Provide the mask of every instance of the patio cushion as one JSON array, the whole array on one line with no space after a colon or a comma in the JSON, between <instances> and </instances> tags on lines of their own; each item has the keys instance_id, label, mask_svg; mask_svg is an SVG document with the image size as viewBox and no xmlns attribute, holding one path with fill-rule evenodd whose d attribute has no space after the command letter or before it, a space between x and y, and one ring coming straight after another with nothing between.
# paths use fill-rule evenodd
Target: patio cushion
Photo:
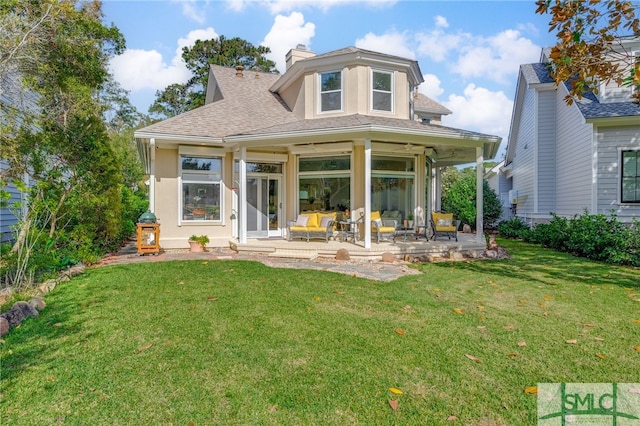
<instances>
[{"instance_id":1,"label":"patio cushion","mask_svg":"<svg viewBox=\"0 0 640 426\"><path fill-rule=\"evenodd\" d=\"M315 228L319 227L318 213L302 213L303 216L307 216L309 218L307 223L306 226L310 228Z\"/></svg>"},{"instance_id":2,"label":"patio cushion","mask_svg":"<svg viewBox=\"0 0 640 426\"><path fill-rule=\"evenodd\" d=\"M381 216L379 211L372 211L371 214L371 221L377 220L381 219Z\"/></svg>"},{"instance_id":3,"label":"patio cushion","mask_svg":"<svg viewBox=\"0 0 640 426\"><path fill-rule=\"evenodd\" d=\"M432 217L435 224L437 230L443 232L454 232L457 230L453 223L453 213L432 213Z\"/></svg>"},{"instance_id":4,"label":"patio cushion","mask_svg":"<svg viewBox=\"0 0 640 426\"><path fill-rule=\"evenodd\" d=\"M331 216L325 216L321 218L320 227L322 228L326 228L332 220L333 220Z\"/></svg>"},{"instance_id":5,"label":"patio cushion","mask_svg":"<svg viewBox=\"0 0 640 426\"><path fill-rule=\"evenodd\" d=\"M297 219L295 223L295 226L300 227L306 227L309 221L309 216L302 215L298 215Z\"/></svg>"},{"instance_id":6,"label":"patio cushion","mask_svg":"<svg viewBox=\"0 0 640 426\"><path fill-rule=\"evenodd\" d=\"M379 232L384 233L391 233L395 232L396 228L392 226L380 226L382 227L378 227Z\"/></svg>"}]
</instances>

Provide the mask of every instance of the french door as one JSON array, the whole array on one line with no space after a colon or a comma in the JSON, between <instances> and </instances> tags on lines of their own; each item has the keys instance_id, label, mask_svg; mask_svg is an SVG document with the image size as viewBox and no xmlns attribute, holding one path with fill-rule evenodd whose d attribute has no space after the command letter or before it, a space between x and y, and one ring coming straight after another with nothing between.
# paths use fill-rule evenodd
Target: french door
<instances>
[{"instance_id":1,"label":"french door","mask_svg":"<svg viewBox=\"0 0 640 426\"><path fill-rule=\"evenodd\" d=\"M282 203L280 199L282 188L282 180L280 176L256 174L247 174L247 180L246 184L247 194L247 238L257 238L280 237L283 235L282 223Z\"/></svg>"}]
</instances>

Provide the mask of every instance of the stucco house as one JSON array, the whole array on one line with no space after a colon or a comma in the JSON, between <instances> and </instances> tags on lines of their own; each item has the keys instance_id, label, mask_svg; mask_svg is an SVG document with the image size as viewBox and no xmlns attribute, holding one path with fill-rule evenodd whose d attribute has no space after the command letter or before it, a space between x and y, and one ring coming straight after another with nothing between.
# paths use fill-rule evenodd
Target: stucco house
<instances>
[{"instance_id":1,"label":"stucco house","mask_svg":"<svg viewBox=\"0 0 640 426\"><path fill-rule=\"evenodd\" d=\"M508 193L514 214L531 224L548 221L552 212L561 216L570 217L584 213L609 215L613 210L621 222L631 223L633 218L640 219L640 105L631 102L632 87L618 86L615 82L601 83L597 93L589 93L567 106L564 99L568 92L564 85L556 86L549 75L547 51L543 49L539 63L520 65L505 161L500 170L503 175L499 182L502 193ZM640 38L623 40L624 49L640 57Z\"/></svg>"},{"instance_id":2,"label":"stucco house","mask_svg":"<svg viewBox=\"0 0 640 426\"><path fill-rule=\"evenodd\" d=\"M253 239L286 239L287 222L306 211L362 212L362 245L371 248L371 212L397 211L404 220L413 214L417 223L425 223L428 213L438 206L438 169L443 166L482 161L495 155L501 141L499 137L442 126L441 117L452 112L416 91L423 78L418 63L413 60L352 47L317 55L301 45L286 54L287 71L280 75L211 65L204 106L138 130L135 135L146 171L150 176L150 207L161 222L161 245L165 248L186 248L189 235L207 234L212 246L229 246L230 242L244 244Z\"/></svg>"}]
</instances>

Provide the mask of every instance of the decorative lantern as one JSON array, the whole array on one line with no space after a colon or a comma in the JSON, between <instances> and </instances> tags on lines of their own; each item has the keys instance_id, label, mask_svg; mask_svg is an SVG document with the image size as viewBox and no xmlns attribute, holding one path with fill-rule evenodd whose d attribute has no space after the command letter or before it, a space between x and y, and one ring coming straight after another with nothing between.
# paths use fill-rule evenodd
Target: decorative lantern
<instances>
[{"instance_id":1,"label":"decorative lantern","mask_svg":"<svg viewBox=\"0 0 640 426\"><path fill-rule=\"evenodd\" d=\"M159 240L160 226L157 222L156 216L152 212L148 211L140 216L137 226L137 251L140 256L149 253L158 254L160 250Z\"/></svg>"}]
</instances>

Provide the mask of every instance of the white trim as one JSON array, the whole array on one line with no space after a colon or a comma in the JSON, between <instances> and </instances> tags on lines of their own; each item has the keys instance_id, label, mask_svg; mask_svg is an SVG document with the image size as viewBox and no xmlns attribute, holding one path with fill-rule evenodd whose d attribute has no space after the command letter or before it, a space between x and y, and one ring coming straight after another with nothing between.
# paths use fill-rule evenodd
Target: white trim
<instances>
[{"instance_id":1,"label":"white trim","mask_svg":"<svg viewBox=\"0 0 640 426\"><path fill-rule=\"evenodd\" d=\"M319 156L327 154L333 154L345 152L345 153L353 151L353 143L349 142L343 142L341 143L313 144L301 145L293 146L289 147L289 151L293 154L303 154L308 155Z\"/></svg>"},{"instance_id":2,"label":"white trim","mask_svg":"<svg viewBox=\"0 0 640 426\"><path fill-rule=\"evenodd\" d=\"M289 158L288 154L267 153L257 152L247 152L246 157L246 162L272 163L287 163ZM236 151L233 154L233 160L240 160L240 153Z\"/></svg>"},{"instance_id":3,"label":"white trim","mask_svg":"<svg viewBox=\"0 0 640 426\"><path fill-rule=\"evenodd\" d=\"M179 155L177 156L178 164L178 218L177 225L180 227L184 225L206 224L210 225L225 226L225 184L224 178L225 168L225 161L224 152L217 154L218 150L212 150L203 147L196 151L192 151L189 147L179 147ZM183 186L184 182L183 177L182 161L183 157L192 157L212 159L220 159L220 165L219 180L215 181L204 180L200 181L196 180L188 180L187 183L198 183L210 185L219 185L219 195L220 203L219 207L220 215L220 219L216 220L189 220L183 219L184 212L183 209ZM189 170L186 172L199 172L196 170ZM205 175L204 171L200 171L200 174Z\"/></svg>"},{"instance_id":4,"label":"white trim","mask_svg":"<svg viewBox=\"0 0 640 426\"><path fill-rule=\"evenodd\" d=\"M640 203L634 202L622 202L622 173L623 169L622 152L625 151L640 151L640 148L637 146L629 147L625 147L617 146L617 156L618 164L617 171L618 169L617 178L617 195L616 199L619 206L640 206Z\"/></svg>"},{"instance_id":5,"label":"white trim","mask_svg":"<svg viewBox=\"0 0 640 426\"><path fill-rule=\"evenodd\" d=\"M485 239L483 225L483 214L484 216L483 207L483 164L484 162L482 148L477 146L476 151L476 170L477 168L476 177L476 207L477 211L476 220L476 228L477 244L485 244Z\"/></svg>"},{"instance_id":6,"label":"white trim","mask_svg":"<svg viewBox=\"0 0 640 426\"><path fill-rule=\"evenodd\" d=\"M335 113L344 112L344 75L343 68L339 70L327 71L318 71L317 76L317 88L316 92L318 96L317 101L317 114L320 115ZM322 111L322 74L332 74L334 73L340 73L340 109ZM337 90L332 90L323 93L333 93L337 92Z\"/></svg>"},{"instance_id":7,"label":"white trim","mask_svg":"<svg viewBox=\"0 0 640 426\"><path fill-rule=\"evenodd\" d=\"M155 214L155 163L156 149L155 138L151 138L149 145L150 148L149 153L149 169L150 173L149 182L149 211Z\"/></svg>"},{"instance_id":8,"label":"white trim","mask_svg":"<svg viewBox=\"0 0 640 426\"><path fill-rule=\"evenodd\" d=\"M178 149L179 156L187 156L210 157L224 157L225 153L225 150L221 148L210 147L194 146L190 146L180 145Z\"/></svg>"},{"instance_id":9,"label":"white trim","mask_svg":"<svg viewBox=\"0 0 640 426\"><path fill-rule=\"evenodd\" d=\"M367 138L364 142L364 209L365 213L364 224L364 245L365 249L371 249L371 199L372 197L370 187L371 189L371 165L372 155L371 140Z\"/></svg>"},{"instance_id":10,"label":"white trim","mask_svg":"<svg viewBox=\"0 0 640 426\"><path fill-rule=\"evenodd\" d=\"M369 93L370 97L369 108L371 112L391 114L395 114L395 72L373 68L370 68L370 78ZM373 100L373 96L374 92L387 93L386 91L374 90L373 85L374 80L373 75L375 73L386 74L391 76L391 88L389 93L391 98L390 101L390 110L380 110L374 108Z\"/></svg>"}]
</instances>

